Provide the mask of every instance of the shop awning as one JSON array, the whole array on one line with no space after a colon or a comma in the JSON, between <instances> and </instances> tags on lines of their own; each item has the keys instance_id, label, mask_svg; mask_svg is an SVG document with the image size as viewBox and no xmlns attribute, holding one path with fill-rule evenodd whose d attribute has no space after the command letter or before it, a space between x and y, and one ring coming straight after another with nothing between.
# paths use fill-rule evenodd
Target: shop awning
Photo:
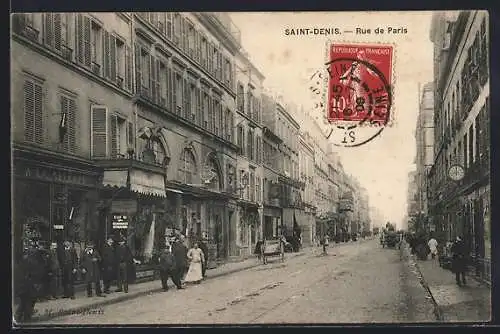
<instances>
[{"instance_id":1,"label":"shop awning","mask_svg":"<svg viewBox=\"0 0 500 334\"><path fill-rule=\"evenodd\" d=\"M166 197L166 192L163 175L137 170L130 170L130 190L146 195L150 195ZM127 180L128 170L104 170L103 185L108 186L123 187L127 187Z\"/></svg>"}]
</instances>

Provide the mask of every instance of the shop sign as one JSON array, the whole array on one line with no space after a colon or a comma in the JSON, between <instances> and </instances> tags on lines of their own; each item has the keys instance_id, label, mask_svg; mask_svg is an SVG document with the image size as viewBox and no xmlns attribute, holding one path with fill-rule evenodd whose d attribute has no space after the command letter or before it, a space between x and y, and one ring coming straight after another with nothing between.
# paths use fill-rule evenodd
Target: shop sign
<instances>
[{"instance_id":1,"label":"shop sign","mask_svg":"<svg viewBox=\"0 0 500 334\"><path fill-rule=\"evenodd\" d=\"M128 229L129 220L128 216L125 215L113 214L112 219L112 228L115 229Z\"/></svg>"},{"instance_id":2,"label":"shop sign","mask_svg":"<svg viewBox=\"0 0 500 334\"><path fill-rule=\"evenodd\" d=\"M128 214L137 212L137 201L135 200L113 200L112 203L111 208L113 212L115 212L128 213Z\"/></svg>"},{"instance_id":3,"label":"shop sign","mask_svg":"<svg viewBox=\"0 0 500 334\"><path fill-rule=\"evenodd\" d=\"M91 176L76 172L69 171L65 170L57 170L53 168L43 167L25 167L22 174L23 176L53 182L64 183L68 184L91 185L96 184L96 178Z\"/></svg>"},{"instance_id":4,"label":"shop sign","mask_svg":"<svg viewBox=\"0 0 500 334\"><path fill-rule=\"evenodd\" d=\"M136 274L136 279L138 279L148 277L154 276L154 270L147 270L143 271L138 271Z\"/></svg>"},{"instance_id":5,"label":"shop sign","mask_svg":"<svg viewBox=\"0 0 500 334\"><path fill-rule=\"evenodd\" d=\"M53 225L53 228L57 230L63 230L64 229L64 225Z\"/></svg>"}]
</instances>

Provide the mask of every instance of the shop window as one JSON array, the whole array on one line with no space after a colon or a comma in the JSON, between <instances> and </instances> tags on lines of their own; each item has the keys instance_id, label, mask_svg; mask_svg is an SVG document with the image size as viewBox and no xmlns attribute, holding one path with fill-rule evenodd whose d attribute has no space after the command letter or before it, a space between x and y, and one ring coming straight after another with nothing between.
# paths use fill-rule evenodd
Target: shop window
<instances>
[{"instance_id":1,"label":"shop window","mask_svg":"<svg viewBox=\"0 0 500 334\"><path fill-rule=\"evenodd\" d=\"M179 166L179 177L180 181L186 184L190 184L194 183L194 177L196 173L196 165L194 155L190 149L186 148L183 152L181 158Z\"/></svg>"}]
</instances>

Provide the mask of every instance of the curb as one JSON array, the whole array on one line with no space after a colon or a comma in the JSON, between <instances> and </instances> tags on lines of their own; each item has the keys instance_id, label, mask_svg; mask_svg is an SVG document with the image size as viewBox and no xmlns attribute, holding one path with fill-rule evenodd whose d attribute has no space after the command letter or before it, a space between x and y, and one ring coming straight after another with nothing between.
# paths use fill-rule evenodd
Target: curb
<instances>
[{"instance_id":1,"label":"curb","mask_svg":"<svg viewBox=\"0 0 500 334\"><path fill-rule=\"evenodd\" d=\"M444 321L443 313L439 305L436 301L429 286L424 277L413 254L409 251L408 244L405 243L403 248L408 258L410 266L412 266L416 269L417 273L417 277L421 285L429 295L434 308L433 312L435 317L437 321Z\"/></svg>"},{"instance_id":2,"label":"curb","mask_svg":"<svg viewBox=\"0 0 500 334\"><path fill-rule=\"evenodd\" d=\"M59 317L78 314L83 314L96 311L99 307L114 304L133 299L153 293L161 292L163 289L159 287L148 290L125 294L116 298L100 301L87 305L64 310L60 309L53 312L47 312L44 314L38 315L34 315L31 321L23 324L18 324L18 326L31 324L42 321L45 321ZM211 275L206 277L207 280L232 274L250 269L255 267L260 266L260 262L257 262L248 266L238 268L217 274ZM293 258L305 255L305 252L293 256Z\"/></svg>"}]
</instances>

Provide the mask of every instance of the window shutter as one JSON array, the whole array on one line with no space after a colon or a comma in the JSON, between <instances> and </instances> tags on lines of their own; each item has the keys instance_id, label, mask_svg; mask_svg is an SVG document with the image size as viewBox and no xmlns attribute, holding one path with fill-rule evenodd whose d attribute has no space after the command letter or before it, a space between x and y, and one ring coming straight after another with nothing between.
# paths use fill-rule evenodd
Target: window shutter
<instances>
[{"instance_id":1,"label":"window shutter","mask_svg":"<svg viewBox=\"0 0 500 334\"><path fill-rule=\"evenodd\" d=\"M116 37L108 34L110 37L110 59L109 63L110 69L110 79L114 82L116 81L117 73L117 64L116 60L117 56L116 43Z\"/></svg>"},{"instance_id":2,"label":"window shutter","mask_svg":"<svg viewBox=\"0 0 500 334\"><path fill-rule=\"evenodd\" d=\"M129 46L125 46L125 82L127 90L132 91L132 60L131 49Z\"/></svg>"},{"instance_id":3,"label":"window shutter","mask_svg":"<svg viewBox=\"0 0 500 334\"><path fill-rule=\"evenodd\" d=\"M61 30L62 22L62 16L67 14L54 13L54 18L54 45L55 49L60 51L61 50L62 38L62 28Z\"/></svg>"},{"instance_id":4,"label":"window shutter","mask_svg":"<svg viewBox=\"0 0 500 334\"><path fill-rule=\"evenodd\" d=\"M102 158L106 157L108 152L107 141L107 107L101 106L92 106L91 109L91 141L92 157L97 158Z\"/></svg>"},{"instance_id":5,"label":"window shutter","mask_svg":"<svg viewBox=\"0 0 500 334\"><path fill-rule=\"evenodd\" d=\"M89 17L84 16L83 19L83 37L84 43L83 41L84 47L84 63L85 65L90 67L91 63L91 22Z\"/></svg>"},{"instance_id":6,"label":"window shutter","mask_svg":"<svg viewBox=\"0 0 500 334\"><path fill-rule=\"evenodd\" d=\"M44 43L49 46L53 46L54 40L54 33L53 29L54 15L53 13L45 13L44 16Z\"/></svg>"},{"instance_id":7,"label":"window shutter","mask_svg":"<svg viewBox=\"0 0 500 334\"><path fill-rule=\"evenodd\" d=\"M184 51L188 52L189 45L188 44L188 25L186 19L183 17L182 16L181 23L181 29L182 43L181 47Z\"/></svg>"},{"instance_id":8,"label":"window shutter","mask_svg":"<svg viewBox=\"0 0 500 334\"><path fill-rule=\"evenodd\" d=\"M77 108L76 101L73 99L69 99L68 112L67 118L68 122L68 130L67 134L69 143L69 151L72 153L76 153L78 144L76 140L77 120Z\"/></svg>"},{"instance_id":9,"label":"window shutter","mask_svg":"<svg viewBox=\"0 0 500 334\"><path fill-rule=\"evenodd\" d=\"M194 31L194 44L195 60L200 63L201 53L200 34L196 29L194 29L193 27Z\"/></svg>"},{"instance_id":10,"label":"window shutter","mask_svg":"<svg viewBox=\"0 0 500 334\"><path fill-rule=\"evenodd\" d=\"M102 49L103 55L102 53L103 65L102 63L103 69L103 74L105 78L111 79L110 72L111 74L111 70L110 61L111 60L110 53L110 41L111 37L109 33L103 29L102 34L102 41L103 45Z\"/></svg>"},{"instance_id":11,"label":"window shutter","mask_svg":"<svg viewBox=\"0 0 500 334\"><path fill-rule=\"evenodd\" d=\"M151 55L149 55L149 86L150 96L153 102L156 102L155 81L156 71L156 58Z\"/></svg>"},{"instance_id":12,"label":"window shutter","mask_svg":"<svg viewBox=\"0 0 500 334\"><path fill-rule=\"evenodd\" d=\"M225 79L222 74L223 70L223 66L225 58L225 56L223 59L222 50L219 50L218 65L217 73L218 73L219 80L224 82L225 84Z\"/></svg>"},{"instance_id":13,"label":"window shutter","mask_svg":"<svg viewBox=\"0 0 500 334\"><path fill-rule=\"evenodd\" d=\"M120 150L119 150L118 129L118 119L117 115L111 115L110 124L111 129L110 133L111 139L111 156L112 158L116 158Z\"/></svg>"},{"instance_id":14,"label":"window shutter","mask_svg":"<svg viewBox=\"0 0 500 334\"><path fill-rule=\"evenodd\" d=\"M155 85L157 100L159 104L163 106L165 104L162 104L161 98L165 98L164 97L161 90L162 85L164 85L164 83L161 83L161 72L161 68L160 63L161 65L160 59L157 59L156 62L156 80Z\"/></svg>"},{"instance_id":15,"label":"window shutter","mask_svg":"<svg viewBox=\"0 0 500 334\"><path fill-rule=\"evenodd\" d=\"M84 64L84 36L83 19L83 15L81 14L77 14L76 19L76 41L77 57L77 61L82 64Z\"/></svg>"},{"instance_id":16,"label":"window shutter","mask_svg":"<svg viewBox=\"0 0 500 334\"><path fill-rule=\"evenodd\" d=\"M209 43L208 44L208 39L207 41L207 47L208 51L207 58L208 67L207 69L212 75L213 73L213 44Z\"/></svg>"},{"instance_id":17,"label":"window shutter","mask_svg":"<svg viewBox=\"0 0 500 334\"><path fill-rule=\"evenodd\" d=\"M167 65L166 68L167 73L166 77L167 83L166 81L167 88L166 86L167 94L167 108L171 113L174 107L176 106L173 106L173 97L175 93L174 86L172 80L173 80L172 75L172 71L169 65Z\"/></svg>"},{"instance_id":18,"label":"window shutter","mask_svg":"<svg viewBox=\"0 0 500 334\"><path fill-rule=\"evenodd\" d=\"M24 124L25 140L31 142L35 142L35 103L34 94L35 86L33 82L26 80L24 83L24 120L25 118Z\"/></svg>"},{"instance_id":19,"label":"window shutter","mask_svg":"<svg viewBox=\"0 0 500 334\"><path fill-rule=\"evenodd\" d=\"M129 121L128 123L127 121L127 142L129 147L133 147L134 145L134 137L133 123Z\"/></svg>"},{"instance_id":20,"label":"window shutter","mask_svg":"<svg viewBox=\"0 0 500 334\"><path fill-rule=\"evenodd\" d=\"M171 40L172 38L172 31L173 27L172 20L172 15L174 15L170 12L171 13L166 13L166 21L167 23L166 28L167 38Z\"/></svg>"},{"instance_id":21,"label":"window shutter","mask_svg":"<svg viewBox=\"0 0 500 334\"><path fill-rule=\"evenodd\" d=\"M202 99L201 92L200 88L196 87L195 90L196 94L197 108L197 113L196 120L197 118L197 123L199 126L203 126L203 114L202 107L203 107L202 103Z\"/></svg>"},{"instance_id":22,"label":"window shutter","mask_svg":"<svg viewBox=\"0 0 500 334\"><path fill-rule=\"evenodd\" d=\"M252 103L252 96L250 87L248 87L247 96L247 109L244 113L252 117L252 112L251 107Z\"/></svg>"},{"instance_id":23,"label":"window shutter","mask_svg":"<svg viewBox=\"0 0 500 334\"><path fill-rule=\"evenodd\" d=\"M184 78L183 81L183 108L184 108L183 112L183 116L185 119L189 119L190 117L190 108L189 94L190 86L187 80L187 79Z\"/></svg>"},{"instance_id":24,"label":"window shutter","mask_svg":"<svg viewBox=\"0 0 500 334\"><path fill-rule=\"evenodd\" d=\"M142 82L142 76L141 61L142 63L141 56L141 47L137 44L136 44L134 50L135 48L135 62L136 82L136 92L139 93L141 92Z\"/></svg>"}]
</instances>

